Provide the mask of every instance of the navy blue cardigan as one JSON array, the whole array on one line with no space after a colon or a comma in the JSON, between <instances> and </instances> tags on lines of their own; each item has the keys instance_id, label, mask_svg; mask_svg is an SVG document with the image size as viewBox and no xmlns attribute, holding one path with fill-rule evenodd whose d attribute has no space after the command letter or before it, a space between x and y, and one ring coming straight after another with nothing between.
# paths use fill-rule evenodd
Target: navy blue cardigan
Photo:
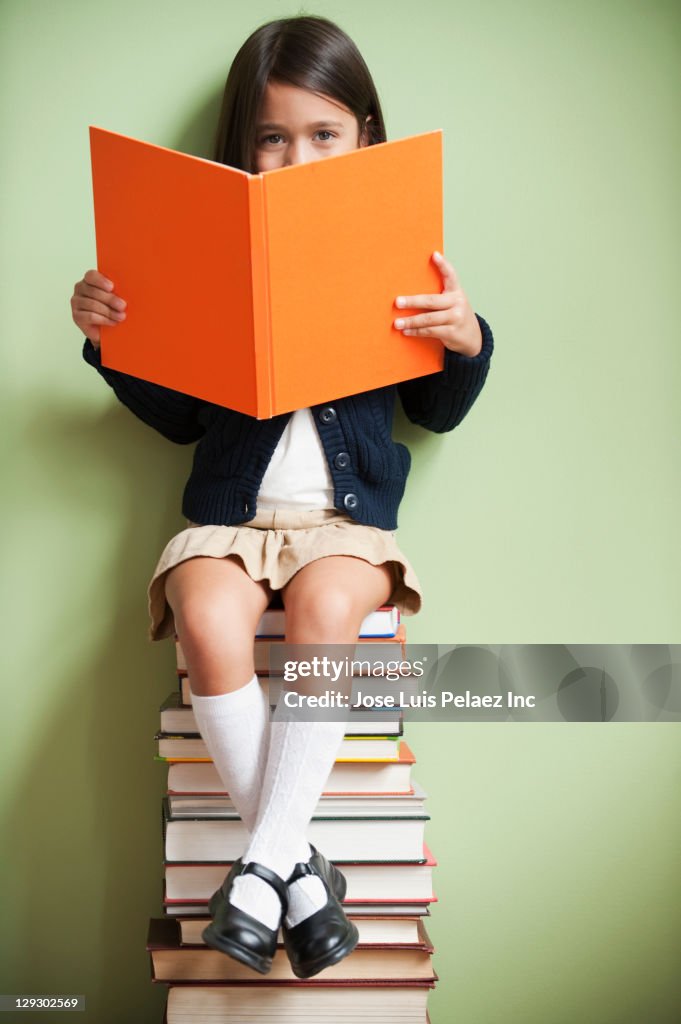
<instances>
[{"instance_id":1,"label":"navy blue cardigan","mask_svg":"<svg viewBox=\"0 0 681 1024\"><path fill-rule=\"evenodd\" d=\"M462 421L484 386L493 349L493 335L487 323L478 315L482 333L482 350L473 358L446 349L443 371L311 407L333 481L335 506L359 522L389 530L397 529L397 511L404 492L412 458L406 446L392 440L391 432L397 394L410 421L436 433L450 431ZM183 444L199 441L195 450L192 471L183 493L182 512L187 519L200 524L234 525L248 523L256 515L256 499L262 478L292 413L260 420L102 366L99 350L87 339L82 350L85 361L94 366L120 399L135 415L173 442Z\"/></svg>"}]
</instances>

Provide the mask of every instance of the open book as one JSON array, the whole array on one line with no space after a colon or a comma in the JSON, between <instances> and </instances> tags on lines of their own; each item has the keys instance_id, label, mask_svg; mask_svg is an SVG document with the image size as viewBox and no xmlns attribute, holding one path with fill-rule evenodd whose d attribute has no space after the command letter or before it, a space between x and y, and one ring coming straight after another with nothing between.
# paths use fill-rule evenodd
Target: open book
<instances>
[{"instance_id":1,"label":"open book","mask_svg":"<svg viewBox=\"0 0 681 1024\"><path fill-rule=\"evenodd\" d=\"M422 310L398 310L396 296L442 292L442 279L431 258L434 250L443 251L442 206L442 132L438 130L256 175L98 128L90 127L98 269L114 282L115 292L127 301L126 320L100 332L103 365L262 419L435 372L443 368L443 344L437 339L404 336L392 325L396 316Z\"/></svg>"}]
</instances>

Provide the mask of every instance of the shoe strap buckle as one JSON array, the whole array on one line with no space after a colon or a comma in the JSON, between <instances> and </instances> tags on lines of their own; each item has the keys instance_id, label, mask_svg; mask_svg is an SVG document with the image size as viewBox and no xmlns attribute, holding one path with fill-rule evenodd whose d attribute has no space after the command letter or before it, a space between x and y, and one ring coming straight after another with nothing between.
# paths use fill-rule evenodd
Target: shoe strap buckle
<instances>
[{"instance_id":1,"label":"shoe strap buckle","mask_svg":"<svg viewBox=\"0 0 681 1024\"><path fill-rule=\"evenodd\" d=\"M287 881L287 885L290 885L294 882L305 876L315 875L317 874L312 865L306 862L297 863Z\"/></svg>"}]
</instances>

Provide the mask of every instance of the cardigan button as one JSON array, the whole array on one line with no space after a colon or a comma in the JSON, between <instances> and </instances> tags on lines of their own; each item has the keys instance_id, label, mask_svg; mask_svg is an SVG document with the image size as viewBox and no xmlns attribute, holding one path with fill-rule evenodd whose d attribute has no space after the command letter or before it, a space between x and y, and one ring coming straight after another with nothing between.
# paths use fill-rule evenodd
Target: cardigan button
<instances>
[{"instance_id":1,"label":"cardigan button","mask_svg":"<svg viewBox=\"0 0 681 1024\"><path fill-rule=\"evenodd\" d=\"M335 467L341 470L347 468L350 464L350 457L348 452L339 452L334 459L334 463Z\"/></svg>"},{"instance_id":2,"label":"cardigan button","mask_svg":"<svg viewBox=\"0 0 681 1024\"><path fill-rule=\"evenodd\" d=\"M359 503L359 500L356 494L350 493L345 495L343 502L345 508L349 510L356 509Z\"/></svg>"},{"instance_id":3,"label":"cardigan button","mask_svg":"<svg viewBox=\"0 0 681 1024\"><path fill-rule=\"evenodd\" d=\"M320 411L319 416L320 421L324 424L328 424L332 423L336 420L337 416L336 410L330 406L324 408Z\"/></svg>"}]
</instances>

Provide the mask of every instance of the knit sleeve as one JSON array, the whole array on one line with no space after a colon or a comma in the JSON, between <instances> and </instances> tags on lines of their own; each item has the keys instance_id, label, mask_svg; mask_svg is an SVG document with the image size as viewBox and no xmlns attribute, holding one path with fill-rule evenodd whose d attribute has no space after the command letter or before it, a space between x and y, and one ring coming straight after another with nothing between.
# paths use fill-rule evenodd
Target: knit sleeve
<instances>
[{"instance_id":1,"label":"knit sleeve","mask_svg":"<svg viewBox=\"0 0 681 1024\"><path fill-rule=\"evenodd\" d=\"M175 443L186 444L196 441L205 433L205 426L199 422L199 410L204 403L196 398L103 366L99 349L86 339L83 349L83 359L96 369L113 390L120 401L126 406L141 420Z\"/></svg>"},{"instance_id":2,"label":"knit sleeve","mask_svg":"<svg viewBox=\"0 0 681 1024\"><path fill-rule=\"evenodd\" d=\"M476 314L482 333L482 349L475 357L469 357L446 348L443 369L436 373L399 383L397 389L406 415L412 422L436 433L443 433L451 430L461 422L469 411L483 388L489 368L494 343L491 329L484 319Z\"/></svg>"}]
</instances>

